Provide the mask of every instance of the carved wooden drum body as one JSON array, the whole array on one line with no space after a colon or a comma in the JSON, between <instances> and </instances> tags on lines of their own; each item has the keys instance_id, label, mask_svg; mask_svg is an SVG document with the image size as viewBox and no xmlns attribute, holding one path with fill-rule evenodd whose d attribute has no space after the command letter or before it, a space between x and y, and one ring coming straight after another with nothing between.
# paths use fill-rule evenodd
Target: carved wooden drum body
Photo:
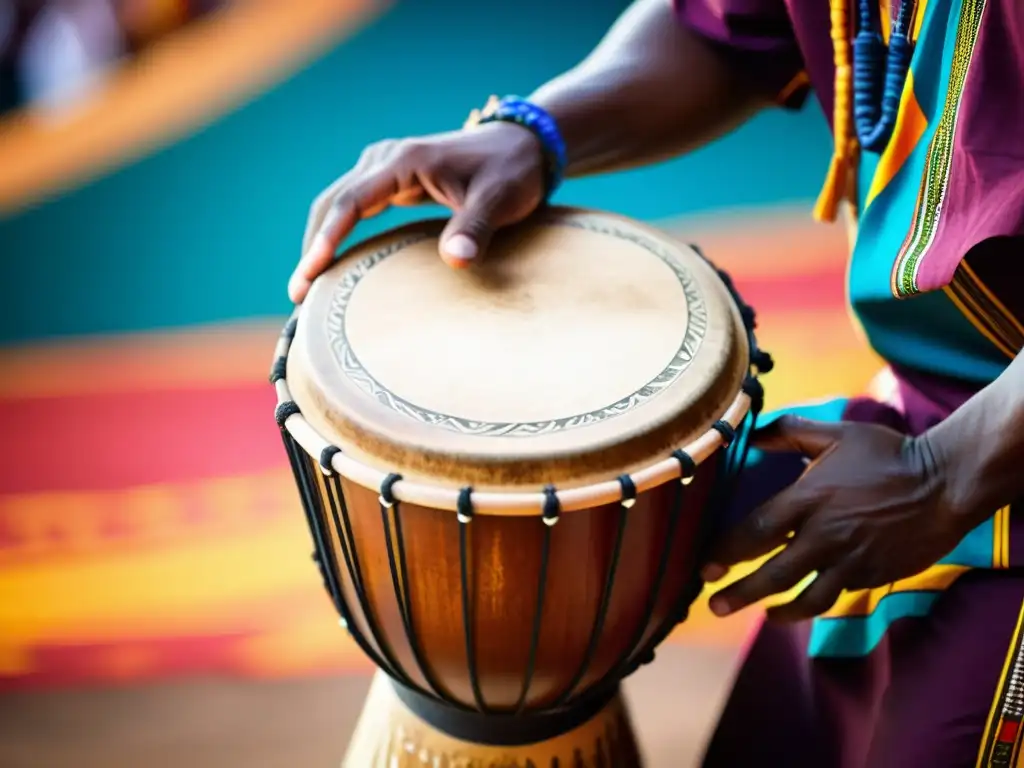
<instances>
[{"instance_id":1,"label":"carved wooden drum body","mask_svg":"<svg viewBox=\"0 0 1024 768\"><path fill-rule=\"evenodd\" d=\"M450 270L436 255L442 221L415 223L353 247L316 283L283 334L272 376L278 395L277 417L305 508L325 586L353 638L388 678L377 681L345 763L353 768L381 766L630 766L640 764L617 686L684 617L700 588L695 567L709 526L744 458L746 431L762 401L756 374L770 363L753 341L753 314L737 297L730 283L696 252L649 228L605 214L556 207L498 235L485 260L467 270Z\"/></svg>"}]
</instances>

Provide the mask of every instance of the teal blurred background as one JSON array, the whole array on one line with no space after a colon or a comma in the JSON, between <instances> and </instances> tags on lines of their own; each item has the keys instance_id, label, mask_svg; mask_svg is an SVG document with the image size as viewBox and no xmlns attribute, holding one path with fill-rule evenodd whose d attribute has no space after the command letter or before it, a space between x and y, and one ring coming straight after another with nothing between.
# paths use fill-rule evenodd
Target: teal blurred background
<instances>
[{"instance_id":1,"label":"teal blurred background","mask_svg":"<svg viewBox=\"0 0 1024 768\"><path fill-rule=\"evenodd\" d=\"M591 49L627 3L620 0L521 0L495 3L464 0L401 0L352 36L240 107L134 163L0 219L0 246L5 307L0 342L193 325L285 313L284 283L298 252L309 203L320 190L353 164L363 146L375 140L452 129L491 94L525 93L575 63ZM724 208L813 199L827 163L831 144L820 110L810 104L796 114L773 111L711 148L656 168L566 184L558 199L646 219L659 219ZM419 210L382 216L359 229L360 236L422 214Z\"/></svg>"}]
</instances>

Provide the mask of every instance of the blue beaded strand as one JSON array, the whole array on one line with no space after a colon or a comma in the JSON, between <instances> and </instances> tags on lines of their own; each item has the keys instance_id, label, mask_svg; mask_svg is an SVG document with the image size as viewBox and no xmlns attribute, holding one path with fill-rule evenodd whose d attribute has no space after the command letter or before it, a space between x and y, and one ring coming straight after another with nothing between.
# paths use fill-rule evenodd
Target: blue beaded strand
<instances>
[{"instance_id":1,"label":"blue beaded strand","mask_svg":"<svg viewBox=\"0 0 1024 768\"><path fill-rule=\"evenodd\" d=\"M854 122L860 146L870 151L881 153L888 144L897 121L900 101L909 70L913 49L910 39L910 28L914 13L915 0L902 0L896 17L893 21L888 48L884 43L879 28L877 0L859 0L859 30L853 41Z\"/></svg>"},{"instance_id":2,"label":"blue beaded strand","mask_svg":"<svg viewBox=\"0 0 1024 768\"><path fill-rule=\"evenodd\" d=\"M566 146L554 118L544 109L524 99L514 96L506 96L499 101L494 109L480 118L479 124L491 122L512 122L532 131L541 143L546 166L546 196L550 197L562 182L567 162Z\"/></svg>"}]
</instances>

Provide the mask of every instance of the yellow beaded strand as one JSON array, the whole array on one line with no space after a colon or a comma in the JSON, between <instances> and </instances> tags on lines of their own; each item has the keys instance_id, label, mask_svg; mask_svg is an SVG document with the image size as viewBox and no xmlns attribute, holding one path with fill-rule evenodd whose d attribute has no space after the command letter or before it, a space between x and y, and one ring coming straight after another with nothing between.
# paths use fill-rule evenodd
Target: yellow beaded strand
<instances>
[{"instance_id":1,"label":"yellow beaded strand","mask_svg":"<svg viewBox=\"0 0 1024 768\"><path fill-rule=\"evenodd\" d=\"M833 222L836 218L840 201L846 198L850 179L858 149L858 144L852 128L852 81L851 48L849 37L849 6L847 0L831 0L831 38L834 46L835 76L833 121L834 149L827 177L814 209L814 216L818 221Z\"/></svg>"}]
</instances>

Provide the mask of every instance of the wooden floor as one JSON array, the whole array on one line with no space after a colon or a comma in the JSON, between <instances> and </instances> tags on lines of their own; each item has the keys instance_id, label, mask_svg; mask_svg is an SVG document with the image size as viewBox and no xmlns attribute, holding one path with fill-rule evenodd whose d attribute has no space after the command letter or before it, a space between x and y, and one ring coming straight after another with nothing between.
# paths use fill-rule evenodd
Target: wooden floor
<instances>
[{"instance_id":1,"label":"wooden floor","mask_svg":"<svg viewBox=\"0 0 1024 768\"><path fill-rule=\"evenodd\" d=\"M4 768L304 768L337 768L370 680L367 675L326 679L268 682L206 679L123 689L24 693L0 696L0 765ZM649 768L687 768L698 764L704 741L719 710L734 668L735 652L726 649L665 646L656 663L641 670L628 681L627 692Z\"/></svg>"}]
</instances>

